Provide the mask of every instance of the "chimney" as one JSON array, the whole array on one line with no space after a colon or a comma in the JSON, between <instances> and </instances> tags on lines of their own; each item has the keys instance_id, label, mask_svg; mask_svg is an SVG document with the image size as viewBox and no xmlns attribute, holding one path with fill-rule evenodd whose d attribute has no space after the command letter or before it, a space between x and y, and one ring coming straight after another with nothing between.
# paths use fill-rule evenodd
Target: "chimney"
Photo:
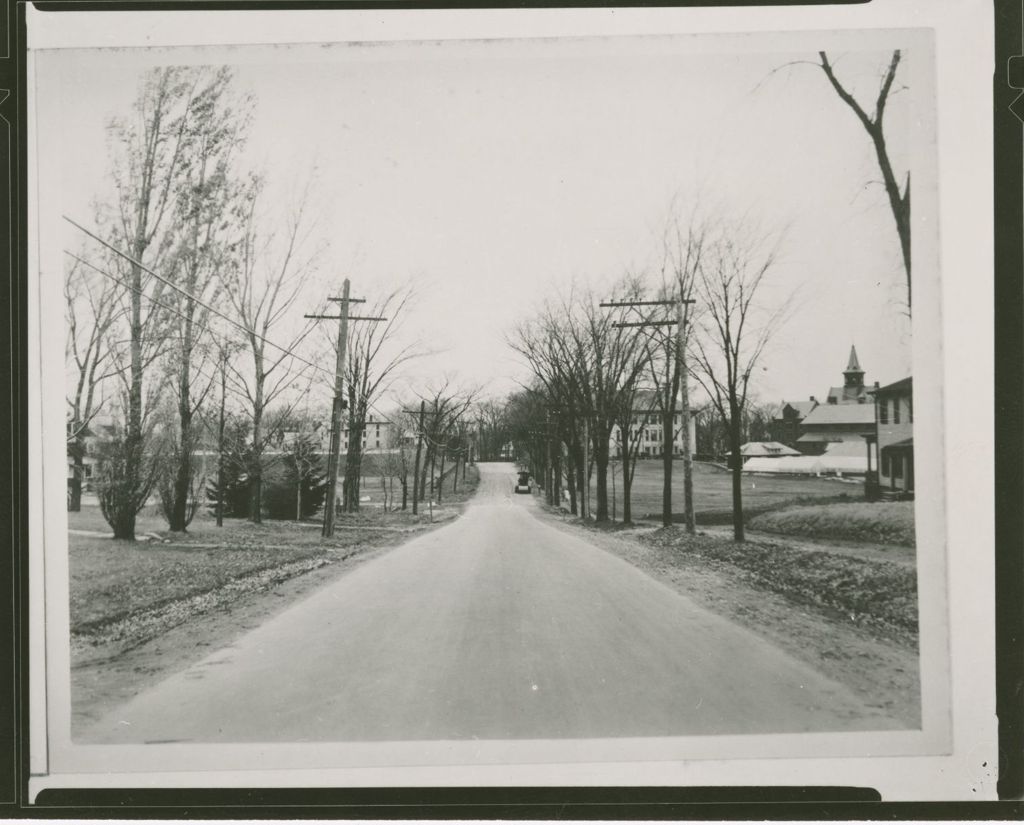
<instances>
[{"instance_id":1,"label":"chimney","mask_svg":"<svg viewBox=\"0 0 1024 825\"><path fill-rule=\"evenodd\" d=\"M879 381L876 380L874 383L874 388L877 389L880 387Z\"/></svg>"},{"instance_id":2,"label":"chimney","mask_svg":"<svg viewBox=\"0 0 1024 825\"><path fill-rule=\"evenodd\" d=\"M812 402L816 402L816 400L814 396L813 395L809 397L809 401Z\"/></svg>"}]
</instances>

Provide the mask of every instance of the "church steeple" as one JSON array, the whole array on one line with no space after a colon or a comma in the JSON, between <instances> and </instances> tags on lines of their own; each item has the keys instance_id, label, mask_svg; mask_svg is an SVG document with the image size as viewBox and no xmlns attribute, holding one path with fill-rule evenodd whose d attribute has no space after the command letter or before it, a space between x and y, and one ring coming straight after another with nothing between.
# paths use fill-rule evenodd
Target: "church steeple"
<instances>
[{"instance_id":1,"label":"church steeple","mask_svg":"<svg viewBox=\"0 0 1024 825\"><path fill-rule=\"evenodd\" d=\"M845 382L845 387L851 389L862 389L864 385L864 372L860 367L856 351L855 346L851 346L850 356L847 368L844 372Z\"/></svg>"}]
</instances>

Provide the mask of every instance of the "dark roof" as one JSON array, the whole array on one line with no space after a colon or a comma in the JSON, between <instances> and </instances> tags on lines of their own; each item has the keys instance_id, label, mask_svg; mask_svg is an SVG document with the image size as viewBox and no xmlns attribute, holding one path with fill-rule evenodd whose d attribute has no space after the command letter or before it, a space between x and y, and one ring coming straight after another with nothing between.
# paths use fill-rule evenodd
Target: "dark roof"
<instances>
[{"instance_id":1,"label":"dark roof","mask_svg":"<svg viewBox=\"0 0 1024 825\"><path fill-rule=\"evenodd\" d=\"M910 376L882 387L876 388L871 391L876 395L883 394L900 394L907 392L912 393L912 376Z\"/></svg>"},{"instance_id":2,"label":"dark roof","mask_svg":"<svg viewBox=\"0 0 1024 825\"><path fill-rule=\"evenodd\" d=\"M849 361L845 372L863 372L859 364L855 346L851 346Z\"/></svg>"},{"instance_id":3,"label":"dark roof","mask_svg":"<svg viewBox=\"0 0 1024 825\"><path fill-rule=\"evenodd\" d=\"M807 400L809 401L782 402L782 410L787 406L791 408L799 414L799 417L803 418L817 406L819 402ZM776 417L781 419L781 415Z\"/></svg>"},{"instance_id":4,"label":"dark roof","mask_svg":"<svg viewBox=\"0 0 1024 825\"><path fill-rule=\"evenodd\" d=\"M868 404L850 403L846 404L827 404L818 406L803 419L803 426L842 424L875 424L875 414L874 405Z\"/></svg>"},{"instance_id":5,"label":"dark roof","mask_svg":"<svg viewBox=\"0 0 1024 825\"><path fill-rule=\"evenodd\" d=\"M848 388L844 386L842 387L830 387L828 393L827 398L836 397L840 404L846 403L847 404L862 403L857 399L867 398L867 390L862 387L852 387Z\"/></svg>"}]
</instances>

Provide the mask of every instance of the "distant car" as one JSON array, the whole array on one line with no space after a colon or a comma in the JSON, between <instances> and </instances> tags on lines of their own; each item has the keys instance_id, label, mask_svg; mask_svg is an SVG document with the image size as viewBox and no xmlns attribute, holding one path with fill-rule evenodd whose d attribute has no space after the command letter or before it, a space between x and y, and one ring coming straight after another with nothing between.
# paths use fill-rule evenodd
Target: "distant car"
<instances>
[{"instance_id":1,"label":"distant car","mask_svg":"<svg viewBox=\"0 0 1024 825\"><path fill-rule=\"evenodd\" d=\"M518 479L514 489L514 492L518 494L523 493L527 494L531 493L532 489L531 487L528 473L523 472L518 474Z\"/></svg>"}]
</instances>

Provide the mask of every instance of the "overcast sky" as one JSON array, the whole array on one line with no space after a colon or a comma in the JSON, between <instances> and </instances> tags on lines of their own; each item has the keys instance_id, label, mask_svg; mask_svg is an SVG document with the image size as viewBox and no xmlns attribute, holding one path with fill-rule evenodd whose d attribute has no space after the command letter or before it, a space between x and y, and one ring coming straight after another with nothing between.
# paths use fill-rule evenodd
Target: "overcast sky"
<instances>
[{"instance_id":1,"label":"overcast sky","mask_svg":"<svg viewBox=\"0 0 1024 825\"><path fill-rule=\"evenodd\" d=\"M840 382L850 346L855 343L868 381L887 383L910 373L909 325L903 312L904 279L896 233L867 134L814 66L799 64L770 75L788 61L814 59L815 45L800 53L734 52L687 54L695 39L614 39L209 50L199 60L236 65L236 85L255 94L258 105L247 154L267 170L278 193L316 168L318 215L330 252L301 312L346 275L353 280L353 294L370 294L413 277L421 295L409 327L444 351L417 366L421 375L449 371L503 394L526 372L503 342L509 327L574 280L602 289L625 270L657 266L660 230L673 195L689 201L697 194L723 213L755 213L763 226L787 230L769 298L798 291L797 307L765 356L754 389L763 400L804 399ZM39 93L60 94L59 116L39 128L59 128L74 141L61 159L40 159L61 168L64 210L88 223L91 200L108 186L105 122L113 115L127 113L144 66L183 60L175 51L93 50L42 55ZM866 102L874 99L886 53L837 53L837 71ZM913 89L897 94L885 117L898 174L907 170Z\"/></svg>"}]
</instances>

